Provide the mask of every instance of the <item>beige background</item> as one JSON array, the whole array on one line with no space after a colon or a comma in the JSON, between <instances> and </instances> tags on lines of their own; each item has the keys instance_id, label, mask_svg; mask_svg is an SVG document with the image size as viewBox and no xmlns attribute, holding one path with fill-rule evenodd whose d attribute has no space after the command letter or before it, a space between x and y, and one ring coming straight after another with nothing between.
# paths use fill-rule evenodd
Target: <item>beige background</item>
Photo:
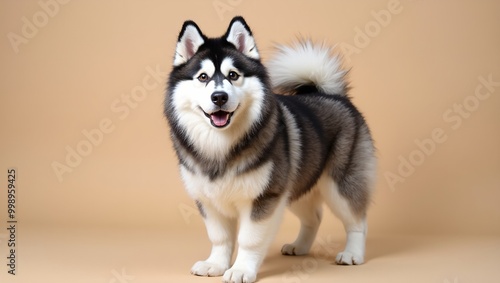
<instances>
[{"instance_id":1,"label":"beige background","mask_svg":"<svg viewBox=\"0 0 500 283\"><path fill-rule=\"evenodd\" d=\"M259 276L262 282L320 282L334 278L362 282L380 279L386 282L498 282L500 255L500 22L498 1L432 1L428 0L372 1L260 1L239 0L185 1L63 1L0 1L0 81L0 185L6 187L7 167L18 168L18 277L7 276L5 264L0 269L0 282L120 282L116 275L124 270L131 276L123 282L170 282L174 279L192 282L219 282L219 278L194 278L187 274L192 263L206 256L209 249L202 222L181 184L162 109L165 84L179 30L185 19L195 20L207 36L221 36L233 15L243 15L252 29L265 62L272 53L272 43L288 43L299 34L337 45L338 51L343 51L353 87L351 95L371 127L380 157L377 190L369 215L368 263L355 269L330 266L334 253L322 252L324 256L294 259L279 257L279 245L294 238L298 222L288 214ZM84 134L100 127L102 123L107 123L108 132L63 174L58 179L53 163L67 164L68 150L80 150L90 143ZM340 222L327 214L321 226L318 250L326 251L320 241L331 240L336 252L342 247L343 235ZM296 281L284 276L293 265L313 264ZM0 193L1 227L6 226L6 191ZM436 145L424 154L417 144L434 136ZM1 258L7 255L6 230L0 231ZM402 160L413 160L413 172L399 172ZM391 185L386 177L400 175L400 180ZM487 87L480 86L486 79L496 82ZM150 75L151 70L158 70L156 79ZM480 100L474 97L476 92L485 96Z\"/></svg>"}]
</instances>

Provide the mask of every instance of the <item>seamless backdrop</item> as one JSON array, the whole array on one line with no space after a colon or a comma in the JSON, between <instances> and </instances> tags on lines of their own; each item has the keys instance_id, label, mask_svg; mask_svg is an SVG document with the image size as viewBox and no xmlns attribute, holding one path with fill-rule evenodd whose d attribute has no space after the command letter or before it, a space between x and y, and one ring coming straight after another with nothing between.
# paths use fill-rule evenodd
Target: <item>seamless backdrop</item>
<instances>
[{"instance_id":1,"label":"seamless backdrop","mask_svg":"<svg viewBox=\"0 0 500 283\"><path fill-rule=\"evenodd\" d=\"M163 241L172 242L168 235L198 235L207 249L202 221L183 189L162 108L167 77L171 66L177 35L184 20L193 19L207 36L221 36L234 15L243 15L253 31L264 62L273 54L273 44L291 42L298 34L331 44L343 55L352 87L351 96L371 126L379 157L377 190L369 214L370 236L398 235L412 237L500 236L500 36L499 1L397 0L358 1L275 1L225 0L203 1L118 1L40 0L40 1L0 1L0 206L2 226L7 225L7 168L17 167L17 212L20 264L34 254L43 243L30 239L39 235L50 237L50 229L164 230ZM297 221L287 213L279 234L290 241L296 235ZM321 232L342 236L340 223L328 214L322 223ZM7 231L2 228L0 234L0 251L3 259L7 254ZM188 263L207 255L191 252ZM490 250L500 253L498 239ZM110 282L103 276L89 282ZM0 279L7 273L2 263ZM38 274L52 273L37 269ZM181 266L187 272L190 266Z\"/></svg>"}]
</instances>

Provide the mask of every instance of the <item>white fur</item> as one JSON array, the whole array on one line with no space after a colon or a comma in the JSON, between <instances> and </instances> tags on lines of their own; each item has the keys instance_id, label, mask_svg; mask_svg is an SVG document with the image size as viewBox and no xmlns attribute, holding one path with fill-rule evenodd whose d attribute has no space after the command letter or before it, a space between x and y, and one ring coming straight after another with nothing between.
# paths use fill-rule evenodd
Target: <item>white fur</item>
<instances>
[{"instance_id":1,"label":"white fur","mask_svg":"<svg viewBox=\"0 0 500 283\"><path fill-rule=\"evenodd\" d=\"M282 104L279 104L281 108L284 118L285 124L286 122L288 132L287 132L289 140L290 152L290 169L289 176L296 176L299 168L300 158L302 154L300 129L298 127L294 118L292 114L288 108ZM290 180L290 182L292 185L295 180Z\"/></svg>"},{"instance_id":2,"label":"white fur","mask_svg":"<svg viewBox=\"0 0 500 283\"><path fill-rule=\"evenodd\" d=\"M213 245L208 259L194 263L191 273L204 276L223 276L223 282L254 282L259 268L278 229L288 198L287 193L281 197L273 213L257 222L252 219L252 203L268 187L274 164L270 161L250 172L241 173L246 166L252 162L252 157L234 161L222 176L213 180L203 174L195 161L186 153L183 161L186 167L181 165L181 174L187 190L191 197L202 204L208 236ZM231 70L241 75L236 81L223 80L222 85L215 85L214 80L208 83L200 82L197 78L202 72L211 77L215 74L216 66L209 59L202 61L200 69L191 80L186 80L177 84L173 92L174 116L195 150L208 159L223 160L232 148L248 131L254 122L259 119L265 98L264 87L257 77L246 77L235 66L232 58L224 58L219 69L226 77ZM316 235L322 216L321 204L324 200L330 208L343 222L347 233L347 242L345 250L337 255L336 261L341 264L360 264L364 261L365 243L367 225L365 219L358 217L351 209L347 200L339 193L335 183L327 174L323 175L310 193L291 205L291 210L301 219L301 230L295 242L283 246L281 253L299 255L309 251ZM310 42L302 42L291 47L279 46L279 54L269 64L269 73L275 87L290 90L301 85L314 83L322 92L333 94L345 92L346 85L343 79L346 73L341 67L339 58L331 55L331 50L323 45L314 45ZM281 106L290 142L290 176L296 176L301 156L300 131L291 113L285 106ZM252 58L259 59L259 55L253 38L241 21L235 21L230 28L227 38L240 52ZM194 26L187 26L185 31L177 46L174 62L175 67L189 60L203 42L203 38ZM228 95L228 100L222 110L234 113L230 124L223 128L214 128L203 112L209 114L221 109L210 100L214 91L225 91ZM230 267L236 240L238 244L238 254L234 264ZM296 181L291 179L289 185Z\"/></svg>"},{"instance_id":3,"label":"white fur","mask_svg":"<svg viewBox=\"0 0 500 283\"><path fill-rule=\"evenodd\" d=\"M238 206L243 202L252 201L262 193L268 185L272 171L273 163L269 162L259 168L250 172L236 176L236 170L230 170L221 178L212 181L207 177L195 171L194 174L181 166L181 173L187 190L191 197L204 203L210 203L220 213L225 216L234 218L238 216Z\"/></svg>"},{"instance_id":4,"label":"white fur","mask_svg":"<svg viewBox=\"0 0 500 283\"><path fill-rule=\"evenodd\" d=\"M268 70L274 87L281 90L290 91L299 86L313 84L321 91L328 94L342 94L346 86L344 79L346 71L341 68L341 62L338 56L332 56L332 51L328 46L324 45L314 44L310 41L304 41L298 42L290 46L283 45L279 45L277 55L268 62Z\"/></svg>"},{"instance_id":5,"label":"white fur","mask_svg":"<svg viewBox=\"0 0 500 283\"><path fill-rule=\"evenodd\" d=\"M201 67L197 73L195 75L193 79L196 79L201 73L205 73L210 77L212 77L215 72L215 66L211 60L207 59L206 59L202 61L201 62ZM201 87L204 83L199 82L199 84L197 84Z\"/></svg>"},{"instance_id":6,"label":"white fur","mask_svg":"<svg viewBox=\"0 0 500 283\"><path fill-rule=\"evenodd\" d=\"M251 220L252 206L252 201L248 202L239 207L239 213L240 227L238 235L238 255L232 267L223 274L223 282L250 283L256 280L258 270L277 231L280 225L286 203L287 196L283 195L274 211L268 218L258 221Z\"/></svg>"},{"instance_id":7,"label":"white fur","mask_svg":"<svg viewBox=\"0 0 500 283\"><path fill-rule=\"evenodd\" d=\"M191 270L192 274L203 276L219 276L223 275L225 271L229 269L234 248L237 223L235 218L231 218L221 214L217 209L212 206L210 202L205 202L203 207L206 217L204 218L207 231L209 238L212 243L212 250L210 256L204 261L195 262Z\"/></svg>"},{"instance_id":8,"label":"white fur","mask_svg":"<svg viewBox=\"0 0 500 283\"><path fill-rule=\"evenodd\" d=\"M347 242L344 250L337 255L336 260L338 264L352 265L361 264L364 262L365 247L365 242L367 230L366 220L356 215L352 210L348 202L348 200L341 195L335 182L328 176L325 173L318 182L318 186L321 194L325 202L333 213L342 221L347 235Z\"/></svg>"},{"instance_id":9,"label":"white fur","mask_svg":"<svg viewBox=\"0 0 500 283\"><path fill-rule=\"evenodd\" d=\"M366 219L358 216L353 212L347 200L339 192L336 183L325 172L312 191L295 202L291 204L290 209L301 220L301 228L298 237L293 243L283 245L281 252L285 255L303 255L308 253L316 236L321 221L322 213L322 203L325 202L330 209L342 222L346 231L347 239L345 249L337 255L336 260L337 264L354 265L364 263L365 245L367 230Z\"/></svg>"},{"instance_id":10,"label":"white fur","mask_svg":"<svg viewBox=\"0 0 500 283\"><path fill-rule=\"evenodd\" d=\"M198 49L204 42L203 38L195 27L191 25L188 25L185 30L183 35L177 44L176 49L176 53L175 53L173 65L177 66L186 62L195 54Z\"/></svg>"},{"instance_id":11,"label":"white fur","mask_svg":"<svg viewBox=\"0 0 500 283\"><path fill-rule=\"evenodd\" d=\"M232 147L250 128L253 122L259 119L264 97L263 86L259 79L252 77L245 77L238 69L234 67L231 58L226 58L221 65L221 70L226 75L231 71L236 71L240 76L238 80L231 83L224 79L222 87L216 87L214 80L207 84L201 82L196 78L203 72L210 76L214 73L215 68L213 62L206 60L202 62L200 71L190 80L186 80L178 83L173 93L175 117L178 117L178 123L184 130L196 149L206 156L215 160L224 158ZM221 129L213 127L209 120L199 108L209 114L218 110L211 100L211 94L217 90L224 90L228 95L228 102L223 106L223 110L234 113L230 124L226 127Z\"/></svg>"},{"instance_id":12,"label":"white fur","mask_svg":"<svg viewBox=\"0 0 500 283\"><path fill-rule=\"evenodd\" d=\"M318 189L316 188L309 193L290 205L290 210L300 219L301 225L299 234L294 242L290 244L285 244L282 248L281 253L285 255L304 255L308 253L315 239L322 217L322 205L323 201Z\"/></svg>"},{"instance_id":13,"label":"white fur","mask_svg":"<svg viewBox=\"0 0 500 283\"><path fill-rule=\"evenodd\" d=\"M215 65L211 60L207 59L202 61L200 70L196 73L191 81L184 81L178 84L179 91L182 91L183 84L187 84L194 89L192 93L183 92L184 98L189 99L191 107L201 107L205 113L211 114L222 109L212 102L211 95L216 91L222 91L228 93L228 101L223 105L222 110L229 112L234 112L238 107L243 98L244 92L239 89L244 79L240 76L239 80L231 83L226 79L221 82L224 84L216 86L214 80L210 80L208 83L199 81L198 77L203 73L207 74L211 79L215 72ZM232 60L228 58L221 62L227 71L222 74L227 75L230 71L235 69L232 64ZM209 125L211 125L209 119L205 117L205 122Z\"/></svg>"},{"instance_id":14,"label":"white fur","mask_svg":"<svg viewBox=\"0 0 500 283\"><path fill-rule=\"evenodd\" d=\"M242 23L236 20L232 25L229 33L226 39L227 41L232 43L238 50L247 56L255 59L259 59L260 57L259 53L258 53L254 39Z\"/></svg>"},{"instance_id":15,"label":"white fur","mask_svg":"<svg viewBox=\"0 0 500 283\"><path fill-rule=\"evenodd\" d=\"M257 272L278 229L286 203L287 195L283 195L273 214L262 221L255 221L251 218L253 202L266 188L270 180L273 165L270 161L256 170L237 176L235 170L230 170L223 178L212 181L200 174L192 173L181 166L181 171L188 193L203 204L205 215L205 223L209 237L212 243L212 250L210 255L206 260L195 263L191 270L193 274L205 276L218 276L223 275L223 282L252 282L256 280ZM238 253L235 263L229 268L236 238L235 230L237 226L237 220L241 224L237 235L238 247Z\"/></svg>"}]
</instances>

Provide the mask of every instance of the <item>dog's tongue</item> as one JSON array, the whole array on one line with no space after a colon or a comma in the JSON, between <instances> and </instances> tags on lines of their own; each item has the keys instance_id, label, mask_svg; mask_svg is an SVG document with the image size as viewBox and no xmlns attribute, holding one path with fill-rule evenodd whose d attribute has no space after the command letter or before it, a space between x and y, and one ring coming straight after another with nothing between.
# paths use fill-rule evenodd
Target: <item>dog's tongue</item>
<instances>
[{"instance_id":1,"label":"dog's tongue","mask_svg":"<svg viewBox=\"0 0 500 283\"><path fill-rule=\"evenodd\" d=\"M219 111L210 115L213 124L219 127L225 126L228 123L230 115L228 112L220 111Z\"/></svg>"}]
</instances>

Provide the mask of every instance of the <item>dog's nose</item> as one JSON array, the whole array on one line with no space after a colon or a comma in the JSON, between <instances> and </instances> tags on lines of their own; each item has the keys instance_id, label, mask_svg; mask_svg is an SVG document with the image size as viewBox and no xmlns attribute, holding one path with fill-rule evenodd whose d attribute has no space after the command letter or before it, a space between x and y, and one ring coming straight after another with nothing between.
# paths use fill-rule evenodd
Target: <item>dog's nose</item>
<instances>
[{"instance_id":1,"label":"dog's nose","mask_svg":"<svg viewBox=\"0 0 500 283\"><path fill-rule=\"evenodd\" d=\"M226 92L222 92L218 91L220 92L215 92L211 95L211 99L213 103L219 106L221 106L225 104L228 100L228 95Z\"/></svg>"}]
</instances>

